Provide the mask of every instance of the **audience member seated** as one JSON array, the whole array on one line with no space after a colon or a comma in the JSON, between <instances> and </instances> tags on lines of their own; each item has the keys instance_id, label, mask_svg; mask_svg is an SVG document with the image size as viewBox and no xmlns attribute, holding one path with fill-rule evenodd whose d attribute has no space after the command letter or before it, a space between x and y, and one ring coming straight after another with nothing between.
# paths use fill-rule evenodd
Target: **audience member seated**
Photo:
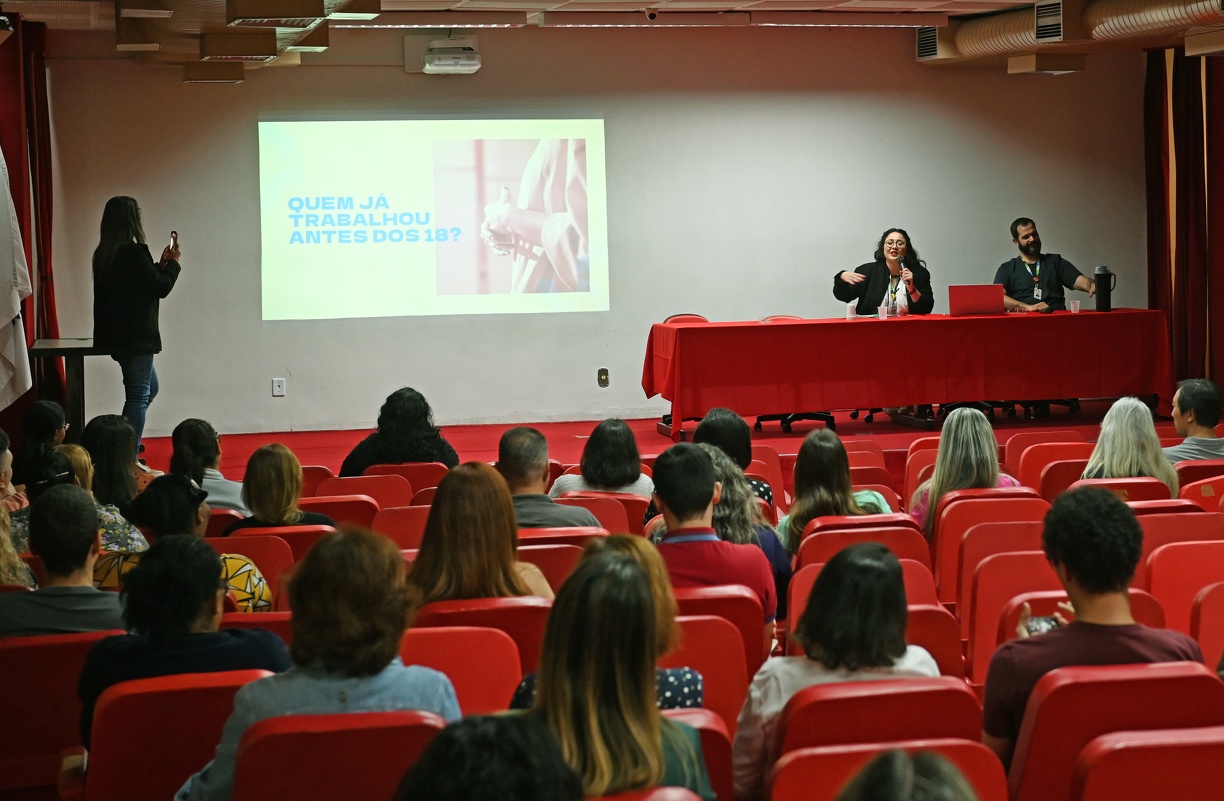
<instances>
[{"instance_id":1,"label":"audience member seated","mask_svg":"<svg viewBox=\"0 0 1224 801\"><path fill-rule=\"evenodd\" d=\"M805 656L768 658L753 678L739 718L733 749L734 782L736 799L761 799L765 776L777 758L777 723L784 706L797 692L814 685L839 682L939 676L937 664L925 649L906 643L907 605L901 565L892 552L879 543L858 543L841 550L821 570L796 627L796 637L804 648Z\"/></svg>"},{"instance_id":2,"label":"audience member seated","mask_svg":"<svg viewBox=\"0 0 1224 801\"><path fill-rule=\"evenodd\" d=\"M56 402L48 400L39 400L31 404L23 413L21 425L24 436L24 448L13 464L13 484L23 485L27 482L26 465L29 456L42 446L53 448L62 444L68 430L64 409Z\"/></svg>"},{"instance_id":3,"label":"audience member seated","mask_svg":"<svg viewBox=\"0 0 1224 801\"><path fill-rule=\"evenodd\" d=\"M550 497L556 498L567 492L608 492L634 494L649 499L653 491L653 483L650 477L641 472L641 459L633 432L623 420L612 418L599 423L592 432L583 449L580 466L581 475L570 474L559 476L549 491Z\"/></svg>"},{"instance_id":4,"label":"audience member seated","mask_svg":"<svg viewBox=\"0 0 1224 801\"><path fill-rule=\"evenodd\" d=\"M497 468L508 486L511 494L518 528L539 528L600 526L599 522L589 510L581 507L558 504L546 493L550 476L547 440L537 429L517 426L504 432L500 440Z\"/></svg>"},{"instance_id":5,"label":"audience member seated","mask_svg":"<svg viewBox=\"0 0 1224 801\"><path fill-rule=\"evenodd\" d=\"M130 422L124 416L111 414L95 417L86 424L80 443L90 455L95 471L93 485L93 493L100 503L117 507L120 511L124 511L133 498L144 489L153 478L161 474L144 467L137 459L137 444L135 432Z\"/></svg>"},{"instance_id":6,"label":"audience member seated","mask_svg":"<svg viewBox=\"0 0 1224 801\"><path fill-rule=\"evenodd\" d=\"M948 801L979 801L976 793L960 771L949 761L937 753L920 751L912 755L899 749L882 752L865 765L838 795L836 801Z\"/></svg>"},{"instance_id":7,"label":"audience member seated","mask_svg":"<svg viewBox=\"0 0 1224 801\"><path fill-rule=\"evenodd\" d=\"M709 410L696 429L693 436L693 444L709 443L723 450L742 471L746 471L752 462L751 433L749 425L745 420L732 410L720 407ZM754 494L773 506L774 503L773 489L768 483L755 479L747 479ZM778 487L777 491L782 492L784 488Z\"/></svg>"},{"instance_id":8,"label":"audience member seated","mask_svg":"<svg viewBox=\"0 0 1224 801\"><path fill-rule=\"evenodd\" d=\"M29 502L25 493L17 490L12 481L13 473L12 469L13 455L9 448L10 443L7 434L0 429L0 504L10 513L29 506Z\"/></svg>"},{"instance_id":9,"label":"audience member seated","mask_svg":"<svg viewBox=\"0 0 1224 801\"><path fill-rule=\"evenodd\" d=\"M1154 477L1167 485L1173 498L1178 497L1179 481L1175 470L1162 453L1149 408L1135 396L1117 399L1102 420L1100 434L1083 474L1085 479L1109 478Z\"/></svg>"},{"instance_id":10,"label":"audience member seated","mask_svg":"<svg viewBox=\"0 0 1224 801\"><path fill-rule=\"evenodd\" d=\"M656 459L654 470L655 503L665 518L667 532L659 543L659 551L666 563L674 587L692 587L740 584L754 591L760 599L767 624L776 618L777 597L771 564L760 547L723 541L713 528L714 506L720 502L722 487L716 480L712 459L699 445L680 443L671 447Z\"/></svg>"},{"instance_id":11,"label":"audience member seated","mask_svg":"<svg viewBox=\"0 0 1224 801\"><path fill-rule=\"evenodd\" d=\"M346 528L326 535L308 551L287 583L293 611L291 656L295 665L286 672L250 683L238 691L214 759L182 787L176 797L181 801L224 801L231 797L236 751L244 733L254 723L273 716L375 711L420 710L436 713L451 722L461 716L453 686L446 676L429 668L404 665L399 656L401 640L410 618L410 592L405 583L403 556L390 539L374 533ZM337 769L361 770L359 764L338 765Z\"/></svg>"},{"instance_id":12,"label":"audience member seated","mask_svg":"<svg viewBox=\"0 0 1224 801\"><path fill-rule=\"evenodd\" d=\"M981 411L968 407L961 407L951 412L944 422L933 472L930 479L922 483L915 492L910 504L910 512L929 539L934 529L933 513L944 494L957 490L998 487L1017 487L1020 482L999 470L998 445L988 419Z\"/></svg>"},{"instance_id":13,"label":"audience member seated","mask_svg":"<svg viewBox=\"0 0 1224 801\"><path fill-rule=\"evenodd\" d=\"M852 516L889 513L893 510L883 496L873 490L853 491L848 456L844 445L833 431L822 428L808 434L799 450L794 469L794 496L790 513L779 521L778 533L785 542L791 555L797 552L804 529L811 520L823 516Z\"/></svg>"},{"instance_id":14,"label":"audience member seated","mask_svg":"<svg viewBox=\"0 0 1224 801\"><path fill-rule=\"evenodd\" d=\"M602 553L582 561L559 591L545 630L539 669L538 689L533 710L554 734L568 763L579 773L586 796L600 796L661 786L684 786L707 800L714 798L696 730L663 718L657 710L656 667L659 656L658 616L647 572L631 557L616 553Z\"/></svg>"},{"instance_id":15,"label":"audience member seated","mask_svg":"<svg viewBox=\"0 0 1224 801\"><path fill-rule=\"evenodd\" d=\"M322 525L335 526L335 522L323 513L301 511L298 507L301 498L303 483L303 471L297 458L285 445L274 443L257 448L248 460L242 488L242 499L252 515L229 525L222 536L228 536L239 529L307 525Z\"/></svg>"},{"instance_id":16,"label":"audience member seated","mask_svg":"<svg viewBox=\"0 0 1224 801\"><path fill-rule=\"evenodd\" d=\"M791 556L780 542L776 533L766 520L754 495L741 469L720 449L708 443L699 443L698 447L707 453L713 462L716 481L721 485L721 496L713 511L712 525L719 538L727 542L754 545L761 549L771 565L777 601L777 616L785 619L788 587L792 576ZM666 533L666 523L662 522L648 534L657 541Z\"/></svg>"},{"instance_id":17,"label":"audience member seated","mask_svg":"<svg viewBox=\"0 0 1224 801\"><path fill-rule=\"evenodd\" d=\"M242 483L225 479L219 470L222 454L219 434L207 421L191 418L181 422L172 432L173 451L170 462L170 472L188 477L208 493L210 507L236 510L245 515L250 514L242 499Z\"/></svg>"},{"instance_id":18,"label":"audience member seated","mask_svg":"<svg viewBox=\"0 0 1224 801\"><path fill-rule=\"evenodd\" d=\"M206 493L185 476L167 475L154 479L129 507L129 516L149 533L150 538L155 541L174 536L204 537L210 516ZM234 554L221 554L222 585L232 595L240 611L269 611L274 601L266 580L256 565L246 556ZM124 586L127 574L142 560L143 554L103 554L95 568L95 582L104 589Z\"/></svg>"},{"instance_id":19,"label":"audience member seated","mask_svg":"<svg viewBox=\"0 0 1224 801\"><path fill-rule=\"evenodd\" d=\"M14 636L73 633L124 628L119 594L94 589L93 569L101 548L100 521L96 504L87 491L70 484L52 487L40 495L30 507L29 526L30 549L42 559L45 575L45 586L31 592L0 593L0 636Z\"/></svg>"},{"instance_id":20,"label":"audience member seated","mask_svg":"<svg viewBox=\"0 0 1224 801\"><path fill-rule=\"evenodd\" d=\"M81 741L89 748L94 709L99 698L106 689L123 681L179 674L258 669L280 672L292 667L287 648L278 636L262 629L219 629L227 585L218 583L222 572L221 559L213 549L197 537L170 536L158 539L125 578L122 594L127 634L106 638L92 647L83 668L77 690L81 701Z\"/></svg>"},{"instance_id":21,"label":"audience member seated","mask_svg":"<svg viewBox=\"0 0 1224 801\"><path fill-rule=\"evenodd\" d=\"M422 394L406 386L389 395L380 409L376 430L355 446L343 462L339 475L343 477L360 476L368 467L378 464L397 464L413 462L440 462L451 468L457 466L460 460L453 447L443 438L439 429L434 425L432 410Z\"/></svg>"},{"instance_id":22,"label":"audience member seated","mask_svg":"<svg viewBox=\"0 0 1224 801\"><path fill-rule=\"evenodd\" d=\"M586 560L605 553L616 553L633 558L646 573L651 585L657 619L656 630L658 654L662 657L679 646L680 631L676 621L678 610L666 566L654 545L641 536L619 534L592 541L587 547L582 558ZM659 709L691 708L704 706L703 677L691 668L683 668L656 668L656 704ZM536 674L531 673L524 678L510 702L510 709L525 709L532 706L536 693Z\"/></svg>"},{"instance_id":23,"label":"audience member seated","mask_svg":"<svg viewBox=\"0 0 1224 801\"><path fill-rule=\"evenodd\" d=\"M87 474L83 485L73 462L64 451L75 449L85 452L78 446L62 446L55 449L42 447L32 454L27 464L28 469L26 491L31 503L55 485L78 485L87 492L91 492L92 466ZM102 531L101 549L109 553L134 553L147 550L148 544L143 534L123 516L115 506L101 504L95 500ZM28 550L30 510L28 506L11 514L12 526L11 535L15 550L24 552Z\"/></svg>"},{"instance_id":24,"label":"audience member seated","mask_svg":"<svg viewBox=\"0 0 1224 801\"><path fill-rule=\"evenodd\" d=\"M518 533L512 501L506 483L496 470L484 463L469 462L452 469L441 481L430 509L419 551L411 567L408 583L419 592L420 602L534 595L552 600L553 591L539 568L532 564L516 560Z\"/></svg>"},{"instance_id":25,"label":"audience member seated","mask_svg":"<svg viewBox=\"0 0 1224 801\"><path fill-rule=\"evenodd\" d=\"M407 771L395 795L395 801L584 801L582 782L566 761L555 739L538 718L521 715L492 715L466 718L449 726L437 735L414 765Z\"/></svg>"},{"instance_id":26,"label":"audience member seated","mask_svg":"<svg viewBox=\"0 0 1224 801\"><path fill-rule=\"evenodd\" d=\"M1008 764L1032 688L1044 674L1058 667L1204 660L1197 644L1185 634L1169 630L1148 628L1136 623L1131 615L1128 588L1141 554L1143 532L1132 511L1110 492L1097 488L1083 488L1061 494L1045 517L1042 548L1071 601L1064 609L1076 617L1070 624L1058 614L1058 628L1041 635L1027 637L1028 609L1023 610L1017 632L1022 637L1004 644L993 654L986 679L983 706L983 741Z\"/></svg>"},{"instance_id":27,"label":"audience member seated","mask_svg":"<svg viewBox=\"0 0 1224 801\"><path fill-rule=\"evenodd\" d=\"M37 585L36 578L14 549L11 534L11 518L7 511L0 507L0 585L35 587Z\"/></svg>"},{"instance_id":28,"label":"audience member seated","mask_svg":"<svg viewBox=\"0 0 1224 801\"><path fill-rule=\"evenodd\" d=\"M1189 379L1179 383L1173 399L1173 420L1177 434L1185 438L1183 443L1163 449L1165 457L1173 464L1186 460L1209 460L1224 459L1224 439L1219 438L1214 429L1220 420L1221 404L1219 387L1207 379Z\"/></svg>"}]
</instances>

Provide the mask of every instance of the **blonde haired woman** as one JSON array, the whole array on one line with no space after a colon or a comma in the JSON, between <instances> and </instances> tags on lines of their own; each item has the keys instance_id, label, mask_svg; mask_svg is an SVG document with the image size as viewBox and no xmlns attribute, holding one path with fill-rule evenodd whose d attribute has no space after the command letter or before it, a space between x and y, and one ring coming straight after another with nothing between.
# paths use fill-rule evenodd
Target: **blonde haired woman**
<instances>
[{"instance_id":1,"label":"blonde haired woman","mask_svg":"<svg viewBox=\"0 0 1224 801\"><path fill-rule=\"evenodd\" d=\"M303 473L299 460L287 447L277 442L258 448L248 460L242 488L242 500L252 514L247 518L233 523L225 531L225 536L243 528L309 525L337 525L329 516L320 513L304 512L298 508L303 486Z\"/></svg>"},{"instance_id":2,"label":"blonde haired woman","mask_svg":"<svg viewBox=\"0 0 1224 801\"><path fill-rule=\"evenodd\" d=\"M998 445L988 419L981 411L966 406L949 413L942 430L934 470L930 479L918 487L910 503L910 511L929 539L935 524L931 514L944 494L954 490L1020 486L1017 480L999 470Z\"/></svg>"},{"instance_id":3,"label":"blonde haired woman","mask_svg":"<svg viewBox=\"0 0 1224 801\"><path fill-rule=\"evenodd\" d=\"M656 707L656 665L659 654L658 619L653 592L646 571L630 556L604 552L583 560L559 591L544 634L534 714L538 714L556 738L567 762L580 775L586 796L601 796L662 786L684 786L708 801L714 798L696 730L663 718Z\"/></svg>"},{"instance_id":4,"label":"blonde haired woman","mask_svg":"<svg viewBox=\"0 0 1224 801\"><path fill-rule=\"evenodd\" d=\"M1125 397L1114 402L1102 421L1100 435L1082 477L1086 479L1106 478L1153 477L1168 485L1172 498L1178 497L1179 483L1176 471L1163 454L1149 408L1136 397Z\"/></svg>"}]
</instances>

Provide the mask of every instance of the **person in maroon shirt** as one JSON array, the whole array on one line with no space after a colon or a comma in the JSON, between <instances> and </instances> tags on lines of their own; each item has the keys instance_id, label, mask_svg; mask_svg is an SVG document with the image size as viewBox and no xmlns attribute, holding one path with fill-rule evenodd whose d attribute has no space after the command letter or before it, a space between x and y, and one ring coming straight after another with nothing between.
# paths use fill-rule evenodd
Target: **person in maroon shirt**
<instances>
[{"instance_id":1,"label":"person in maroon shirt","mask_svg":"<svg viewBox=\"0 0 1224 801\"><path fill-rule=\"evenodd\" d=\"M1060 667L1204 660L1196 641L1179 632L1140 626L1132 618L1127 590L1141 555L1143 532L1132 511L1110 492L1097 488L1085 488L1061 494L1044 519L1043 549L1071 601L1063 609L1076 617L1073 623L1056 614L1058 626L1049 633L1028 637L1029 610L1026 604L1017 630L1021 638L1002 645L992 657L985 684L982 740L1008 764L1033 686L1045 673Z\"/></svg>"},{"instance_id":2,"label":"person in maroon shirt","mask_svg":"<svg viewBox=\"0 0 1224 801\"><path fill-rule=\"evenodd\" d=\"M667 525L667 532L659 544L659 551L666 563L674 587L698 587L742 584L752 590L760 599L767 623L772 623L776 615L777 599L771 566L761 549L752 544L735 544L721 540L712 527L713 507L720 500L721 484L716 481L712 459L700 447L686 442L671 447L656 459L653 471L655 492L653 498Z\"/></svg>"}]
</instances>

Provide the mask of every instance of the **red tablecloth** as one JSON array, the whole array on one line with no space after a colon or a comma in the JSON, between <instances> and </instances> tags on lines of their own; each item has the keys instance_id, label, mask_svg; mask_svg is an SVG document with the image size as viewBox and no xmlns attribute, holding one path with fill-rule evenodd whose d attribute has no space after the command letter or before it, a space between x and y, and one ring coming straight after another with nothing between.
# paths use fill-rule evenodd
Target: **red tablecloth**
<instances>
[{"instance_id":1,"label":"red tablecloth","mask_svg":"<svg viewBox=\"0 0 1224 801\"><path fill-rule=\"evenodd\" d=\"M745 416L853 408L886 407L986 399L1029 400L1159 394L1162 410L1167 413L1173 388L1165 314L1154 310L1120 309L1107 313L1012 314L976 317L910 316L904 318L783 322L686 323L653 325L647 344L642 385L648 398L657 394L671 401L675 419L703 416L712 407L728 407Z\"/></svg>"}]
</instances>

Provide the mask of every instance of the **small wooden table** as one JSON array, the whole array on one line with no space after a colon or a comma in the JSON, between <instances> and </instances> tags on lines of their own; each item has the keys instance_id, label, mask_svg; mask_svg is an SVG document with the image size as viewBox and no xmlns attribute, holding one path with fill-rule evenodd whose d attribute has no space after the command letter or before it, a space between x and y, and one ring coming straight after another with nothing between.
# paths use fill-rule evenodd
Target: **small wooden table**
<instances>
[{"instance_id":1,"label":"small wooden table","mask_svg":"<svg viewBox=\"0 0 1224 801\"><path fill-rule=\"evenodd\" d=\"M66 420L69 425L68 441L77 442L84 428L85 419L84 357L91 355L109 355L107 351L95 348L92 338L63 338L59 339L37 339L27 353L33 358L65 358L66 396Z\"/></svg>"}]
</instances>

